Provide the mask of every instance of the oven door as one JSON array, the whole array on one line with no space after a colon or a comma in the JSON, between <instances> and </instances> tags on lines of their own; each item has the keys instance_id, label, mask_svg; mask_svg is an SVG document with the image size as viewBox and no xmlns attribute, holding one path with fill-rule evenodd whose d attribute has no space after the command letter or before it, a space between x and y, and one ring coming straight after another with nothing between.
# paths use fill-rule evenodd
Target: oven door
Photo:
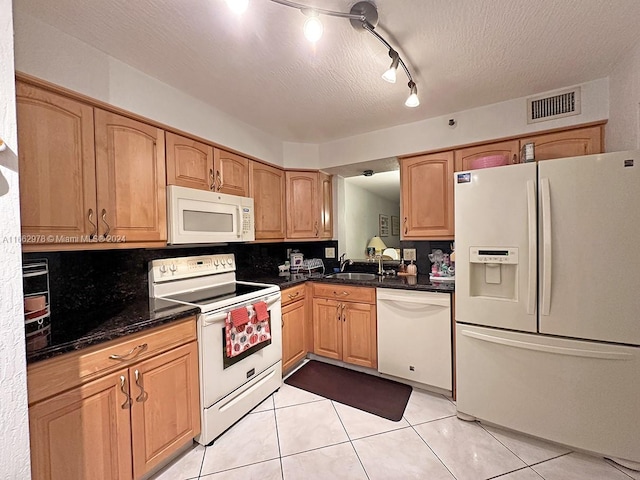
<instances>
[{"instance_id":1,"label":"oven door","mask_svg":"<svg viewBox=\"0 0 640 480\"><path fill-rule=\"evenodd\" d=\"M203 408L208 408L216 402L276 363L282 359L282 337L281 298L280 291L267 296L259 297L244 303L234 305L209 313L200 315L198 322L198 336L200 363L200 374ZM241 307L247 307L251 309L253 304L263 300L267 305L270 321L271 340L255 346L242 354L232 358L227 357L225 321L227 316L231 310Z\"/></svg>"}]
</instances>

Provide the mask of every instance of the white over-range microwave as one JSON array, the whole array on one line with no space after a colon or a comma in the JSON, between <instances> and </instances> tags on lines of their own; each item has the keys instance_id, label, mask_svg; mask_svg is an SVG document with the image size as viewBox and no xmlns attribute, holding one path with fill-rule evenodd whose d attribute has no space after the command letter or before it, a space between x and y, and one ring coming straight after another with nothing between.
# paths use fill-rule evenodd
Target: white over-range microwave
<instances>
[{"instance_id":1,"label":"white over-range microwave","mask_svg":"<svg viewBox=\"0 0 640 480\"><path fill-rule=\"evenodd\" d=\"M167 189L167 206L168 244L191 244L198 243L202 244L240 242L251 241L255 240L254 213L254 202L252 198L231 195L171 185Z\"/></svg>"}]
</instances>

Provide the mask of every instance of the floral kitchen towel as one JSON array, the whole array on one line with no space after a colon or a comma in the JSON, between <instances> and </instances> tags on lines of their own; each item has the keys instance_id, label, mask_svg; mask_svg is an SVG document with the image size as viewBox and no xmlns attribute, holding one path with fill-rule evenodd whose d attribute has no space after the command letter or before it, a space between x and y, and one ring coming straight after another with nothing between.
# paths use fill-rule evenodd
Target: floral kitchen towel
<instances>
[{"instance_id":1,"label":"floral kitchen towel","mask_svg":"<svg viewBox=\"0 0 640 480\"><path fill-rule=\"evenodd\" d=\"M227 357L231 358L238 355L252 347L266 341L270 340L271 336L268 318L263 321L259 321L253 309L249 312L246 308L249 322L235 327L231 312L228 314L225 322L226 338L226 349Z\"/></svg>"}]
</instances>

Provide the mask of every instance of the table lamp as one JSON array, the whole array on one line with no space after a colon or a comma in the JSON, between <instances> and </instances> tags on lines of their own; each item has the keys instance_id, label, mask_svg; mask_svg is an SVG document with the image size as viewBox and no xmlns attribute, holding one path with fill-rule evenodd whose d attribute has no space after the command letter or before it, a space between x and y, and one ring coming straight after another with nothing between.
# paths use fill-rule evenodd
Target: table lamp
<instances>
[{"instance_id":1,"label":"table lamp","mask_svg":"<svg viewBox=\"0 0 640 480\"><path fill-rule=\"evenodd\" d=\"M387 248L384 242L378 236L374 236L369 242L367 246L367 250L370 251L369 249L374 249L375 254L382 254L382 251Z\"/></svg>"}]
</instances>

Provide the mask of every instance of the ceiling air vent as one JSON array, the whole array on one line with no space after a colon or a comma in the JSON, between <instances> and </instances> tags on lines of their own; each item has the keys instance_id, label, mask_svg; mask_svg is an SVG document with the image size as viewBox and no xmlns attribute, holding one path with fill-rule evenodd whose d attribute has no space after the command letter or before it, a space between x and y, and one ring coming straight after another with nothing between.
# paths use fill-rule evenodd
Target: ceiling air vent
<instances>
[{"instance_id":1,"label":"ceiling air vent","mask_svg":"<svg viewBox=\"0 0 640 480\"><path fill-rule=\"evenodd\" d=\"M564 90L551 96L546 95L534 97L527 99L527 123L534 123L569 116L581 114L580 91L580 87L576 87L570 89Z\"/></svg>"}]
</instances>

